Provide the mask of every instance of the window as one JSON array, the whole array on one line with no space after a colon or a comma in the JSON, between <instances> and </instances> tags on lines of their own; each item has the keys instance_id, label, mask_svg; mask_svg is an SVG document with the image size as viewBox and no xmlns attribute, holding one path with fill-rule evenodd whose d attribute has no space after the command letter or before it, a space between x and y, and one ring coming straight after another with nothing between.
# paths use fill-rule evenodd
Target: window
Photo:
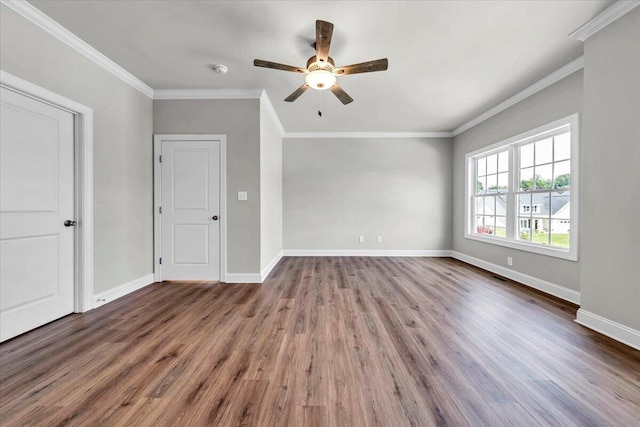
<instances>
[{"instance_id":1,"label":"window","mask_svg":"<svg viewBox=\"0 0 640 427\"><path fill-rule=\"evenodd\" d=\"M577 261L577 206L578 118L576 114L474 152L467 154L467 223L464 237L538 253Z\"/></svg>"}]
</instances>

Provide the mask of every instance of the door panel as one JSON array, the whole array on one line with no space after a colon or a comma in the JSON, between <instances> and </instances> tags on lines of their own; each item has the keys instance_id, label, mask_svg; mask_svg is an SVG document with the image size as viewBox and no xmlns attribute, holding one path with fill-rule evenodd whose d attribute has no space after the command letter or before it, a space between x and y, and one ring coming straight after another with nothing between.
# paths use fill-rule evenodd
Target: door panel
<instances>
[{"instance_id":1,"label":"door panel","mask_svg":"<svg viewBox=\"0 0 640 427\"><path fill-rule=\"evenodd\" d=\"M74 119L72 114L12 91L2 88L0 92L0 340L5 340L73 312L74 300L74 228L62 225L66 219L74 219Z\"/></svg>"},{"instance_id":2,"label":"door panel","mask_svg":"<svg viewBox=\"0 0 640 427\"><path fill-rule=\"evenodd\" d=\"M174 224L173 228L174 232L174 242L175 264L207 264L208 260L209 225L183 224Z\"/></svg>"},{"instance_id":3,"label":"door panel","mask_svg":"<svg viewBox=\"0 0 640 427\"><path fill-rule=\"evenodd\" d=\"M220 234L219 222L211 219L219 214L219 206L220 178L219 174L220 152L220 141L162 141L162 210L161 219L162 238L162 280L219 280Z\"/></svg>"},{"instance_id":4,"label":"door panel","mask_svg":"<svg viewBox=\"0 0 640 427\"><path fill-rule=\"evenodd\" d=\"M174 187L172 205L173 211L186 210L195 210L200 209L205 211L209 209L209 166L208 149L180 149L172 149L173 157L173 181Z\"/></svg>"},{"instance_id":5,"label":"door panel","mask_svg":"<svg viewBox=\"0 0 640 427\"><path fill-rule=\"evenodd\" d=\"M28 303L39 301L45 298L54 297L58 294L59 281L57 257L59 242L57 234L48 236L40 236L9 239L3 239L0 243L0 250L3 255L2 271L0 277L3 283L20 283L20 287L16 286L3 287L3 294L0 303L0 310L4 311L15 308Z\"/></svg>"}]
</instances>

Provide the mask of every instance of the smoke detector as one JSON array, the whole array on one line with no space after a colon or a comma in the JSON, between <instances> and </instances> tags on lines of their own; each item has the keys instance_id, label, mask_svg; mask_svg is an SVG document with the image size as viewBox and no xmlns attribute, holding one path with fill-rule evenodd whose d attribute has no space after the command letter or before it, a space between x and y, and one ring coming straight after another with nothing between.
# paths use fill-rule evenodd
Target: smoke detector
<instances>
[{"instance_id":1,"label":"smoke detector","mask_svg":"<svg viewBox=\"0 0 640 427\"><path fill-rule=\"evenodd\" d=\"M228 67L222 64L217 64L212 67L215 72L219 74L226 74L228 71Z\"/></svg>"}]
</instances>

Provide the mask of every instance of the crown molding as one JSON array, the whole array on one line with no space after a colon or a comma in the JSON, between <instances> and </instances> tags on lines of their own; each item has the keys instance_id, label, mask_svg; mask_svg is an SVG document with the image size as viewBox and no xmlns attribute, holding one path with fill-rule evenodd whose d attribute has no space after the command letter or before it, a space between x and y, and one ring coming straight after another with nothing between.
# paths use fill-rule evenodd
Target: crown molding
<instances>
[{"instance_id":1,"label":"crown molding","mask_svg":"<svg viewBox=\"0 0 640 427\"><path fill-rule=\"evenodd\" d=\"M551 85L581 69L584 67L584 56L579 57L543 78L515 95L460 126L451 133L456 136L494 116Z\"/></svg>"},{"instance_id":2,"label":"crown molding","mask_svg":"<svg viewBox=\"0 0 640 427\"><path fill-rule=\"evenodd\" d=\"M366 138L370 139L377 138L450 138L454 135L448 131L442 131L438 132L286 132L283 137L291 139L337 139L360 138Z\"/></svg>"},{"instance_id":3,"label":"crown molding","mask_svg":"<svg viewBox=\"0 0 640 427\"><path fill-rule=\"evenodd\" d=\"M234 99L257 99L261 98L263 90L261 89L155 89L153 100L211 100Z\"/></svg>"},{"instance_id":4,"label":"crown molding","mask_svg":"<svg viewBox=\"0 0 640 427\"><path fill-rule=\"evenodd\" d=\"M26 1L24 0L0 0L0 3L8 7L22 16L69 46L121 80L128 84L150 98L153 98L154 90L136 77L78 37Z\"/></svg>"},{"instance_id":5,"label":"crown molding","mask_svg":"<svg viewBox=\"0 0 640 427\"><path fill-rule=\"evenodd\" d=\"M266 91L264 89L260 96L261 105L264 107L267 113L272 119L276 126L279 132L281 137L284 137L285 131L283 126L275 110L273 105L270 100Z\"/></svg>"},{"instance_id":6,"label":"crown molding","mask_svg":"<svg viewBox=\"0 0 640 427\"><path fill-rule=\"evenodd\" d=\"M584 41L589 37L623 16L640 5L640 0L634 0L630 1L624 0L618 0L606 9L584 24L569 35L569 37L577 40Z\"/></svg>"}]
</instances>

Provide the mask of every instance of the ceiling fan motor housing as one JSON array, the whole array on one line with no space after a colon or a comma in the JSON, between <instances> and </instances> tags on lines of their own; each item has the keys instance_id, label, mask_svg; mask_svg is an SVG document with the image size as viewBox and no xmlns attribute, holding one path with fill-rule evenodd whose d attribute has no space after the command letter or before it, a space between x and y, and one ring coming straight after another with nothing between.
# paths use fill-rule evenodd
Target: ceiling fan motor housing
<instances>
[{"instance_id":1,"label":"ceiling fan motor housing","mask_svg":"<svg viewBox=\"0 0 640 427\"><path fill-rule=\"evenodd\" d=\"M307 62L307 69L308 73L305 79L306 83L313 88L319 90L323 90L328 89L335 84L336 79L333 73L335 62L331 57L328 57L326 62L322 61L318 61L316 56L311 56Z\"/></svg>"}]
</instances>

